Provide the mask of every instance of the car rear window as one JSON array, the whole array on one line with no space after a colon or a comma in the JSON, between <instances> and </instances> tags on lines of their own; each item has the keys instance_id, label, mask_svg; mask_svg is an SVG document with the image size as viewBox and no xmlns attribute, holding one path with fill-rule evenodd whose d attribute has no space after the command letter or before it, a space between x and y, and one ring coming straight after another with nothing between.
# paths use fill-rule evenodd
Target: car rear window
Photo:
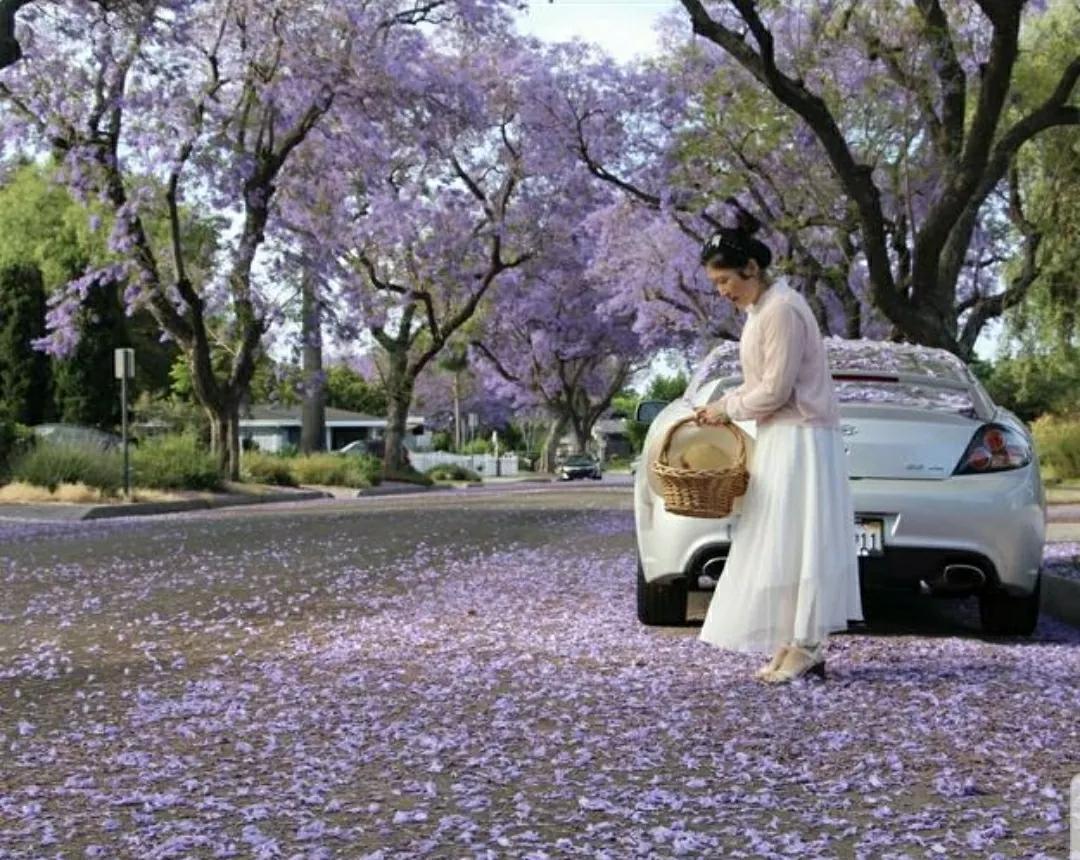
<instances>
[{"instance_id":1,"label":"car rear window","mask_svg":"<svg viewBox=\"0 0 1080 860\"><path fill-rule=\"evenodd\" d=\"M926 377L931 380L953 381L968 384L966 368L960 359L944 350L908 344L895 344L864 340L848 340L831 337L825 340L831 370L837 379L837 392L841 403L857 403L891 405L937 410L975 416L978 410L970 391L888 380L890 374L912 374ZM698 387L715 380L726 380L724 388L737 384L741 379L738 343L726 342L716 347L697 368L686 395L692 399ZM844 373L852 371L881 374L879 378L843 380Z\"/></svg>"},{"instance_id":2,"label":"car rear window","mask_svg":"<svg viewBox=\"0 0 1080 860\"><path fill-rule=\"evenodd\" d=\"M844 404L892 405L956 413L976 417L976 406L971 396L966 392L905 383L859 380L838 380L835 384L839 401Z\"/></svg>"}]
</instances>

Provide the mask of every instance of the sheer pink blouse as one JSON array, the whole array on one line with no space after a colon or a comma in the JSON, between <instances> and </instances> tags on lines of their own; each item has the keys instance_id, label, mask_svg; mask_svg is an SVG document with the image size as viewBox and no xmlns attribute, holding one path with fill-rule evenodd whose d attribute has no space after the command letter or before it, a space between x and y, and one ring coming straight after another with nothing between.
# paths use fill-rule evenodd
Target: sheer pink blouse
<instances>
[{"instance_id":1,"label":"sheer pink blouse","mask_svg":"<svg viewBox=\"0 0 1080 860\"><path fill-rule=\"evenodd\" d=\"M839 425L839 409L833 381L830 374L824 345L817 322L804 298L782 279L773 283L751 308L739 342L744 383L723 396L720 405L731 418L737 420L754 420L760 423L783 423L813 426L835 427Z\"/></svg>"}]
</instances>

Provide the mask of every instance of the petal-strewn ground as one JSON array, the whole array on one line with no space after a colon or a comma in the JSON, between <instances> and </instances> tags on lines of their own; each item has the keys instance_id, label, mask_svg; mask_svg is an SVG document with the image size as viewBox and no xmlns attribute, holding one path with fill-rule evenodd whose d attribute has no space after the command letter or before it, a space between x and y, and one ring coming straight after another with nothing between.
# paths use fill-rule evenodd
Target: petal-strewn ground
<instances>
[{"instance_id":1,"label":"petal-strewn ground","mask_svg":"<svg viewBox=\"0 0 1080 860\"><path fill-rule=\"evenodd\" d=\"M696 639L696 629L644 629L634 618L634 547L626 493L585 488L327 505L87 525L4 525L0 555L0 857L786 857L1062 857L1068 840L1068 783L1080 769L1080 634L1047 618L1031 640L982 640L972 606L912 601L893 604L868 630L833 638L828 679L771 689L750 678L760 659L718 651Z\"/></svg>"}]
</instances>

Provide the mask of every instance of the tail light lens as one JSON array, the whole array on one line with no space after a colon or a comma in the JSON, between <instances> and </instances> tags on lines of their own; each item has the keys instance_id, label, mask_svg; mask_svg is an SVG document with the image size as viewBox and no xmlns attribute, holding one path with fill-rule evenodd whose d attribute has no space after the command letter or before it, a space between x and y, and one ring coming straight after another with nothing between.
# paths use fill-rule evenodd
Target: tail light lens
<instances>
[{"instance_id":1,"label":"tail light lens","mask_svg":"<svg viewBox=\"0 0 1080 860\"><path fill-rule=\"evenodd\" d=\"M1025 437L1010 428L995 424L989 424L979 429L953 474L958 475L985 474L1022 468L1030 464L1033 458L1031 447Z\"/></svg>"}]
</instances>

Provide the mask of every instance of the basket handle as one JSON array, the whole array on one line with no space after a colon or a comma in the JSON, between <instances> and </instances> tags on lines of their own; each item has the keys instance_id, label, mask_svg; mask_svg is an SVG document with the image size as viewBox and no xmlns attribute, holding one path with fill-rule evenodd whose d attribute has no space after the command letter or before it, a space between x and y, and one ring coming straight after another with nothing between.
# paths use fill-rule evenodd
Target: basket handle
<instances>
[{"instance_id":1,"label":"basket handle","mask_svg":"<svg viewBox=\"0 0 1080 860\"><path fill-rule=\"evenodd\" d=\"M666 433L660 451L658 461L661 465L669 466L668 457L671 443L676 432L683 427L689 424L694 424L701 426L694 414L683 418L673 423ZM722 426L734 435L738 444L737 466L746 467L746 446L744 437L730 421L722 424L709 426Z\"/></svg>"}]
</instances>

